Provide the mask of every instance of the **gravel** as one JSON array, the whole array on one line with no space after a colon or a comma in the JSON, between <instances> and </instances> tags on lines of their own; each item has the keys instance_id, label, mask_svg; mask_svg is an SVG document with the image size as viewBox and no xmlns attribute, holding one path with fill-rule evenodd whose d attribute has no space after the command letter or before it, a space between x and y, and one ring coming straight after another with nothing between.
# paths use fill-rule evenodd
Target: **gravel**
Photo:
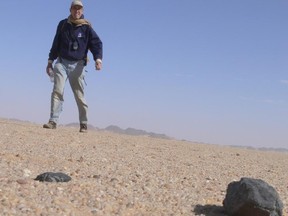
<instances>
[{"instance_id":1,"label":"gravel","mask_svg":"<svg viewBox=\"0 0 288 216\"><path fill-rule=\"evenodd\" d=\"M275 188L284 204L284 216L288 216L288 153L283 152L263 151L244 148L153 138L141 136L133 136L114 134L110 132L91 130L86 134L79 133L77 128L59 127L55 130L42 129L42 125L5 119L0 119L0 209L1 215L67 215L72 216L85 215L183 215L226 216L222 203L225 197L228 184L233 181L239 181L241 177L248 177L262 179ZM68 182L40 182L34 180L39 174L46 172L61 172L70 176L72 180Z\"/></svg>"}]
</instances>

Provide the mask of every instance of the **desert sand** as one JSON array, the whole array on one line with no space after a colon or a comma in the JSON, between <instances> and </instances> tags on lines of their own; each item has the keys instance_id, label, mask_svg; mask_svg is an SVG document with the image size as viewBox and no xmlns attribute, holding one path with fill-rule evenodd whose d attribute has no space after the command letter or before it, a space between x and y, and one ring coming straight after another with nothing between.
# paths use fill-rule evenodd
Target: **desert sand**
<instances>
[{"instance_id":1,"label":"desert sand","mask_svg":"<svg viewBox=\"0 0 288 216\"><path fill-rule=\"evenodd\" d=\"M42 125L5 119L0 119L0 209L1 215L54 215L88 215L185 215L222 216L226 215L222 205L228 184L233 181L239 181L241 177L248 177L262 179L275 188L279 194L285 208L283 212L285 216L288 216L288 153L283 152L263 151L225 146L137 136L120 135L110 132L91 130L86 134L79 133L78 128L66 127L59 127L55 130L42 129ZM45 172L62 172L70 176L72 180L66 183L52 183L35 181L36 176Z\"/></svg>"}]
</instances>

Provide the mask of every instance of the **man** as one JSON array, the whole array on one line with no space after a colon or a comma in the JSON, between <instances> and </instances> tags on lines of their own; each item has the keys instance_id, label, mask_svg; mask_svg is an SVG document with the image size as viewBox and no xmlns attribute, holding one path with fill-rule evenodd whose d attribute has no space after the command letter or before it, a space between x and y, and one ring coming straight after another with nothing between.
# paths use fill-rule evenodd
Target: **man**
<instances>
[{"instance_id":1,"label":"man","mask_svg":"<svg viewBox=\"0 0 288 216\"><path fill-rule=\"evenodd\" d=\"M49 54L48 64L46 68L48 76L51 70L54 72L54 85L51 97L51 105L50 118L48 123L43 125L43 128L52 129L56 129L59 117L62 110L62 106L64 101L63 97L66 80L69 80L78 108L80 125L80 132L87 132L87 111L88 107L84 95L84 68L87 63L87 54L89 49L93 56L95 63L96 70L101 70L102 66L102 43L100 39L89 23L84 17L83 12L83 3L78 0L74 0L71 4L69 17L59 22L56 34L54 38L52 47ZM56 60L56 62L53 70L53 61Z\"/></svg>"}]
</instances>

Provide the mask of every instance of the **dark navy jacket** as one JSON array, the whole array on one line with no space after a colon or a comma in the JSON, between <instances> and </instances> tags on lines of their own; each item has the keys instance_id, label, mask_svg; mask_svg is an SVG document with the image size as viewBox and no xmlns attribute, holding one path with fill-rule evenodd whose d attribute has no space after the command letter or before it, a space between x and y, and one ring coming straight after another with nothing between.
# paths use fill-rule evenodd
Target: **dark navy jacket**
<instances>
[{"instance_id":1,"label":"dark navy jacket","mask_svg":"<svg viewBox=\"0 0 288 216\"><path fill-rule=\"evenodd\" d=\"M95 31L94 31L92 27L88 25L76 26L67 22L67 19L65 19L60 21L58 25L56 34L54 38L52 47L49 54L49 60L54 60L60 57L69 60L86 60L88 51L88 48L91 52L94 60L98 59L102 59L102 42ZM73 49L73 41L77 41L78 45L78 49L76 50Z\"/></svg>"}]
</instances>

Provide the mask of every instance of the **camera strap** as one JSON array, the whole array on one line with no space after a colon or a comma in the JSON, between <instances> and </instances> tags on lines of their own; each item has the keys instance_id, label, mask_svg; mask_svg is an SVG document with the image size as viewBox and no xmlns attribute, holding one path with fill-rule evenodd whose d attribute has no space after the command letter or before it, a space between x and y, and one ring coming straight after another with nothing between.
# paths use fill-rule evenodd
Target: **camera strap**
<instances>
[{"instance_id":1,"label":"camera strap","mask_svg":"<svg viewBox=\"0 0 288 216\"><path fill-rule=\"evenodd\" d=\"M70 38L71 38L73 42L77 41L75 34L75 33L74 27L75 28L72 23L70 30L69 28L69 32Z\"/></svg>"}]
</instances>

